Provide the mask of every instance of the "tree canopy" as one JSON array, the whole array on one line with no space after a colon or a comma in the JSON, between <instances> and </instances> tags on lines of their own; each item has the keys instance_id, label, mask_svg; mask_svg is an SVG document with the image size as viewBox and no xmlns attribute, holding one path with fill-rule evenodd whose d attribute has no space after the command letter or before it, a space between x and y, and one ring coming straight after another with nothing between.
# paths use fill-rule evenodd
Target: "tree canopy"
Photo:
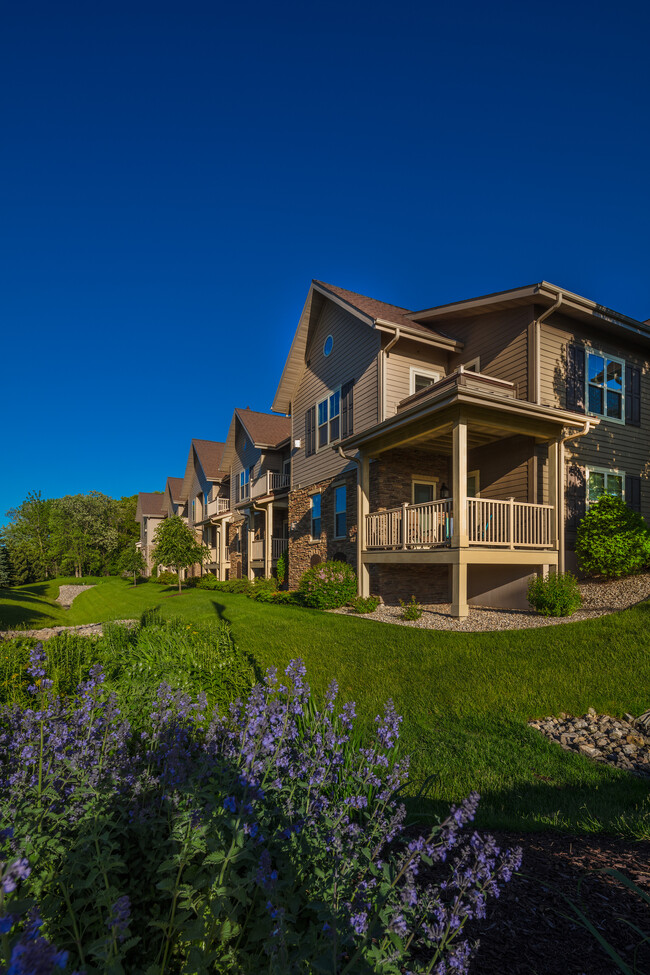
<instances>
[{"instance_id":1,"label":"tree canopy","mask_svg":"<svg viewBox=\"0 0 650 975\"><path fill-rule=\"evenodd\" d=\"M172 567L178 574L179 593L181 590L181 570L198 563L202 565L209 557L209 549L197 541L193 533L180 516L172 516L160 522L155 531L154 538L154 557L157 564Z\"/></svg>"}]
</instances>

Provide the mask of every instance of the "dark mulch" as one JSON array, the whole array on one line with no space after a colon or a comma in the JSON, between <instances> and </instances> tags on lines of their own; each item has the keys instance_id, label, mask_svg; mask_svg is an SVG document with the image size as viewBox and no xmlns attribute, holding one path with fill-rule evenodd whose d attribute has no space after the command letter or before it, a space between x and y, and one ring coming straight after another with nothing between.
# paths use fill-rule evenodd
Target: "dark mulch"
<instances>
[{"instance_id":1,"label":"dark mulch","mask_svg":"<svg viewBox=\"0 0 650 975\"><path fill-rule=\"evenodd\" d=\"M637 842L599 836L570 836L554 833L519 834L495 833L500 846L522 846L524 854L520 873L506 887L498 900L489 903L487 918L470 933L479 937L480 945L470 969L472 975L617 975L620 971L591 934L577 923L563 894L578 904L603 936L613 945L630 968L640 975L650 975L650 945L640 948L634 960L636 946L642 939L623 922L630 921L646 933L650 933L650 906L613 878L590 872L602 868L618 868L649 894L650 890L650 842Z\"/></svg>"}]
</instances>

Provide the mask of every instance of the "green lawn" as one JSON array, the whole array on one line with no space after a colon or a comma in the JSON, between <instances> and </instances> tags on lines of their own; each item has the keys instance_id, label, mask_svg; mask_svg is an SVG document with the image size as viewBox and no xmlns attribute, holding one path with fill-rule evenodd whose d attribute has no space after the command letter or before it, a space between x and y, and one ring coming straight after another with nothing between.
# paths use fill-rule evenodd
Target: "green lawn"
<instances>
[{"instance_id":1,"label":"green lawn","mask_svg":"<svg viewBox=\"0 0 650 975\"><path fill-rule=\"evenodd\" d=\"M466 634L425 631L295 608L261 605L243 596L190 590L179 596L150 582L131 589L125 580L110 579L78 597L69 612L53 605L59 582L22 587L0 599L0 620L4 626L74 624L140 616L143 611L156 607L166 616L179 615L189 619L227 619L237 643L255 657L262 668L300 656L305 660L311 685L321 692L332 678L338 679L342 699L354 698L360 717L369 724L390 696L403 716L403 742L412 759L411 792L431 776L427 800L416 804L423 816L476 789L482 794L480 825L494 828L537 829L549 826L573 830L600 830L650 838L650 786L645 782L560 749L527 727L527 719L565 711L582 714L590 706L610 714L639 713L649 706L650 660L647 650L650 634L650 604L597 620L524 631Z\"/></svg>"}]
</instances>

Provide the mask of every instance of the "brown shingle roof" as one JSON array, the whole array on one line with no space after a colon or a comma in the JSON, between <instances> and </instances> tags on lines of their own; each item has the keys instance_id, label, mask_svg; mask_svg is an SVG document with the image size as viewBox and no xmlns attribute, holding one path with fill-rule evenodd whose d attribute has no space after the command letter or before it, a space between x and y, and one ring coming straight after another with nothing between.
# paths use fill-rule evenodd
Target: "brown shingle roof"
<instances>
[{"instance_id":1,"label":"brown shingle roof","mask_svg":"<svg viewBox=\"0 0 650 975\"><path fill-rule=\"evenodd\" d=\"M138 504L143 515L150 517L165 517L164 498L164 494L154 493L148 493L140 492L138 496Z\"/></svg>"},{"instance_id":2,"label":"brown shingle roof","mask_svg":"<svg viewBox=\"0 0 650 975\"><path fill-rule=\"evenodd\" d=\"M171 498L174 503L180 503L183 499L182 494L183 478L173 477L168 477L167 480L166 485L169 489Z\"/></svg>"},{"instance_id":3,"label":"brown shingle roof","mask_svg":"<svg viewBox=\"0 0 650 975\"><path fill-rule=\"evenodd\" d=\"M221 442L217 442L193 439L192 443L202 468L207 478L212 479L218 478L222 475L221 464L225 444Z\"/></svg>"},{"instance_id":4,"label":"brown shingle roof","mask_svg":"<svg viewBox=\"0 0 650 975\"><path fill-rule=\"evenodd\" d=\"M415 322L406 316L411 313L409 309L387 303L340 288L314 279L314 284L336 296L365 314L374 320L379 319L385 319L393 323L407 328L412 331L419 331L426 335L433 336L440 334L428 326Z\"/></svg>"},{"instance_id":5,"label":"brown shingle roof","mask_svg":"<svg viewBox=\"0 0 650 975\"><path fill-rule=\"evenodd\" d=\"M291 418L287 417L253 411L249 408L243 409L237 408L235 412L256 446L266 446L275 447L291 436Z\"/></svg>"}]
</instances>

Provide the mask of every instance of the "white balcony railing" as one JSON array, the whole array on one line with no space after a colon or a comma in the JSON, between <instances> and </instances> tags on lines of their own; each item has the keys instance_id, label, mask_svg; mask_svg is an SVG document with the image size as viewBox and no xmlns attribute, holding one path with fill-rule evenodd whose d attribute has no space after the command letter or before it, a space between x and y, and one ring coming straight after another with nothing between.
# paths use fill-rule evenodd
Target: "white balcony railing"
<instances>
[{"instance_id":1,"label":"white balcony railing","mask_svg":"<svg viewBox=\"0 0 650 975\"><path fill-rule=\"evenodd\" d=\"M408 549L422 547L436 547L446 545L451 537L451 525L452 503L450 498L416 505L407 504L381 512L373 513L366 516L366 548L397 548Z\"/></svg>"},{"instance_id":2,"label":"white balcony railing","mask_svg":"<svg viewBox=\"0 0 650 975\"><path fill-rule=\"evenodd\" d=\"M468 536L470 545L479 545L508 547L512 549L521 547L540 548L551 548L554 544L553 521L553 506L517 502L512 499L506 501L476 498L469 498L468 503Z\"/></svg>"},{"instance_id":3,"label":"white balcony railing","mask_svg":"<svg viewBox=\"0 0 650 975\"><path fill-rule=\"evenodd\" d=\"M254 498L263 496L288 489L290 485L290 478L288 474L278 473L269 471L259 477L253 482L251 490L251 497Z\"/></svg>"},{"instance_id":4,"label":"white balcony railing","mask_svg":"<svg viewBox=\"0 0 650 975\"><path fill-rule=\"evenodd\" d=\"M208 502L206 508L206 517L212 517L226 513L230 510L230 498L219 497Z\"/></svg>"},{"instance_id":5,"label":"white balcony railing","mask_svg":"<svg viewBox=\"0 0 650 975\"><path fill-rule=\"evenodd\" d=\"M555 543L553 525L553 506L479 498L467 498L467 525L469 545L509 548L553 548ZM366 516L366 549L401 549L434 548L451 544L453 532L453 503L451 498L417 505L407 504L383 511L372 513Z\"/></svg>"}]
</instances>

